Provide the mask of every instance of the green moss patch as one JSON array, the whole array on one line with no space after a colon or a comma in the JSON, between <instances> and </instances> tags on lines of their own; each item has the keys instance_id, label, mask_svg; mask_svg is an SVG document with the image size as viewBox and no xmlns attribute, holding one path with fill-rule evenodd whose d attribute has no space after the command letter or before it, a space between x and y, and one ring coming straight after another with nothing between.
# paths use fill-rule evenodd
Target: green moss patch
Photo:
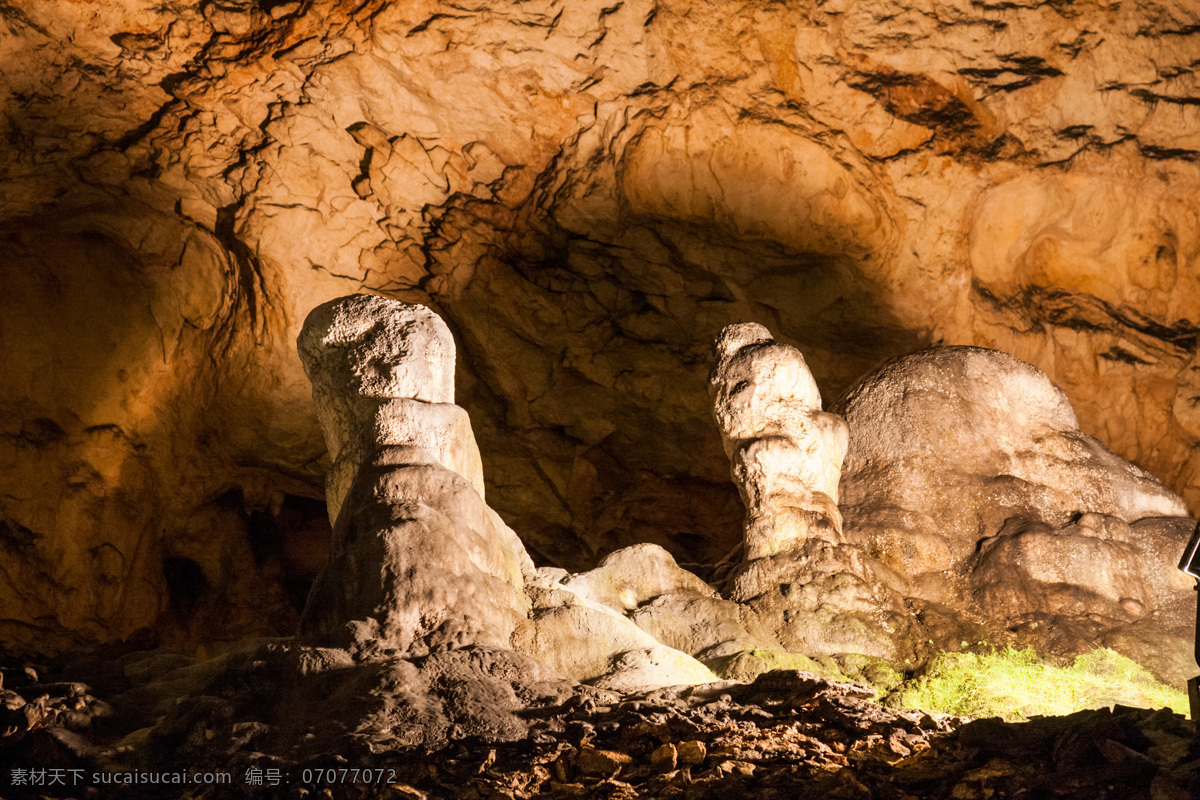
<instances>
[{"instance_id":1,"label":"green moss patch","mask_svg":"<svg viewBox=\"0 0 1200 800\"><path fill-rule=\"evenodd\" d=\"M1167 707L1180 714L1188 714L1188 699L1184 692L1162 683L1133 661L1111 650L1097 649L1077 657L1069 667L1056 666L1040 659L1032 649L1019 650L1007 647L990 653L943 653L931 663L924 676L907 682L888 698L887 705L907 707L978 718L999 717L1009 721L1022 721L1034 716L1065 715L1079 710L1106 707L1116 704L1157 709Z\"/></svg>"}]
</instances>

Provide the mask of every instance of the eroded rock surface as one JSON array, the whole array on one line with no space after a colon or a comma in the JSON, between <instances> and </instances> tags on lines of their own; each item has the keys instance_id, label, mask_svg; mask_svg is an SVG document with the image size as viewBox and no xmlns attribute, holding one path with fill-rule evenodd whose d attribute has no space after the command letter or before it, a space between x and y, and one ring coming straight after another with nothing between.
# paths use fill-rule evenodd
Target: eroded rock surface
<instances>
[{"instance_id":1,"label":"eroded rock surface","mask_svg":"<svg viewBox=\"0 0 1200 800\"><path fill-rule=\"evenodd\" d=\"M480 495L484 493L481 462L466 412L454 404L455 345L450 332L441 318L423 306L396 303L375 295L360 295L323 304L311 312L296 344L313 388L313 398L332 464L325 495L332 525L335 521L350 485L363 462L383 446L411 447L423 451L437 463L466 478Z\"/></svg>"},{"instance_id":2,"label":"eroded rock surface","mask_svg":"<svg viewBox=\"0 0 1200 800\"><path fill-rule=\"evenodd\" d=\"M818 538L833 542L842 541L842 519L838 506L838 486L848 438L846 423L838 416L822 412L820 393L801 353L794 347L778 344L766 328L753 322L726 327L717 338L709 389L714 405L714 413L734 479L748 511L743 534L744 559L750 561L786 552L807 539Z\"/></svg>"},{"instance_id":3,"label":"eroded rock surface","mask_svg":"<svg viewBox=\"0 0 1200 800\"><path fill-rule=\"evenodd\" d=\"M726 327L716 339L709 388L715 418L746 510L741 562L725 582L731 599L747 604L783 650L811 655L853 652L900 660L911 653L901 596L877 575L865 553L855 544L845 545L842 534L842 516L838 508L839 479L848 439L846 421L822 410L819 389L798 349L777 343L764 326L746 322Z\"/></svg>"},{"instance_id":4,"label":"eroded rock surface","mask_svg":"<svg viewBox=\"0 0 1200 800\"><path fill-rule=\"evenodd\" d=\"M1187 603L1176 581L1153 574L1191 521L1180 517L1143 516L1130 522L1102 511L1073 514L1065 527L1046 522L1060 512L1028 479L1003 508L1023 510L948 569L873 560L870 532L847 530L847 542L813 534L812 515L780 515L779 546L746 561L722 582L728 597L651 543L614 551L592 570L535 569L517 538L454 465L477 465L466 416L447 413L453 351L447 329L428 309L360 294L319 306L308 319L300 343L338 470L330 482L330 504L338 503L330 563L315 584L296 641L249 641L216 658L199 660L167 652L85 657L69 669L107 687L110 703L79 681L44 687L33 668L14 675L26 692L4 692L7 714L19 722L0 738L0 748L50 761L59 769L174 769L184 757L190 765L312 770L332 757L460 792L580 796L599 779L623 792L724 796L734 790L869 796L868 786L947 792L951 798L1002 785L1005 791L1045 785L1034 773L989 762L984 768L961 774L983 748L1033 759L1050 748L1073 775L1092 762L1091 740L1112 769L1088 769L1100 778L1063 777L1090 790L1107 780L1141 785L1151 776L1159 794L1194 787L1197 762L1169 711L1128 716L1121 727L1102 717L1077 717L1079 733L1039 727L1034 749L983 725L969 755L940 760L932 776L911 758L934 746L963 720L887 709L868 701L878 689L827 681L794 664L821 655L840 672L875 675L893 689L950 635L957 639L981 610L990 625L978 629L1018 639L1045 619L1048 630L1026 637L1059 656L1099 642L1133 653L1161 674L1172 671L1173 625ZM954 398L942 411L947 431L972 430L977 446L1011 456L1005 463L1059 459L1079 500L1133 517L1177 500L1148 476L1084 437L1071 424L1070 407L1042 375L1002 354L959 347L934 356L935 369L921 372L929 353L894 362L866 379L845 407L868 407L866 439L900 424L886 415L905 404L877 405L862 400L874 385L894 388L905 398L932 389ZM830 441L840 460L846 423L822 418L814 384L798 354L776 346L761 326L724 333L751 364L714 372L738 391L713 393L735 460L739 444L786 437L788 492L746 492L746 497L815 505L806 479L832 475ZM933 454L958 471L936 500L964 505L996 502L978 487L998 457L961 458L953 449ZM411 756L484 746L490 750L466 779L452 758L431 768ZM994 399L1032 385L1045 409L1023 416ZM817 420L815 470L798 460L803 423ZM880 470L910 468L913 457L871 463ZM970 414L991 414L992 430L970 425ZM930 575L962 593L928 591ZM966 601L974 606L943 606L939 623L937 601ZM929 496L918 496L931 515L940 512Z\"/></svg>"},{"instance_id":5,"label":"eroded rock surface","mask_svg":"<svg viewBox=\"0 0 1200 800\"><path fill-rule=\"evenodd\" d=\"M484 502L478 452L466 412L453 404L454 341L444 322L427 308L369 295L355 295L324 303L310 314L297 342L333 459L328 486L329 512L334 521L330 561L312 587L300 625L300 641L366 662L392 663L409 674L404 690L418 704L423 693L438 695L439 686L406 660L470 647L499 655L482 655L476 667L490 674L502 669L479 666L498 659L538 659L538 673L629 691L667 685L710 682L717 677L689 654L666 646L626 617L625 613L658 596L681 592L715 595L701 579L681 569L661 547L644 545L615 552L595 569L564 581L551 570L536 571L520 540ZM474 698L469 669L440 689ZM361 678L366 681L396 682L376 671ZM446 732L432 729L420 734L435 740ZM525 654L504 656L511 647Z\"/></svg>"},{"instance_id":6,"label":"eroded rock surface","mask_svg":"<svg viewBox=\"0 0 1200 800\"><path fill-rule=\"evenodd\" d=\"M799 348L830 399L880 359L936 342L997 347L1045 370L1074 403L1082 429L1155 474L1191 503L1200 495L1197 257L1199 16L1192 0L1107 5L853 0L815 5L583 0L488 4L341 2L8 2L0 13L0 235L1 239L0 519L0 633L21 647L53 650L153 629L182 641L290 631L297 612L288 606L319 566L325 445L292 344L307 311L330 298L364 290L430 306L447 318L459 337L458 404L470 411L488 476L487 498L543 562L583 571L616 548L653 541L688 563L716 561L736 543L741 509L703 390L712 338L727 324L754 319Z\"/></svg>"},{"instance_id":7,"label":"eroded rock surface","mask_svg":"<svg viewBox=\"0 0 1200 800\"><path fill-rule=\"evenodd\" d=\"M836 405L850 425L850 443L842 485L847 534L857 541L870 541L874 557L911 574L948 569L975 552L979 540L996 535L1009 517L1020 517L1061 527L1082 511L1103 514L1131 522L1148 517L1187 516L1186 505L1149 473L1115 455L1099 441L1081 431L1069 399L1042 371L1003 352L978 348L941 347L894 359L863 378Z\"/></svg>"},{"instance_id":8,"label":"eroded rock surface","mask_svg":"<svg viewBox=\"0 0 1200 800\"><path fill-rule=\"evenodd\" d=\"M1096 439L1080 431L1069 399L1042 371L998 350L945 346L890 360L865 377L835 404L850 426L850 441L841 484L846 537L887 568L904 594L1030 630L1046 625L1044 647L1067 653L1105 642L1176 683L1186 679L1194 625L1194 583L1176 567L1194 525L1181 499L1146 471L1118 457Z\"/></svg>"}]
</instances>

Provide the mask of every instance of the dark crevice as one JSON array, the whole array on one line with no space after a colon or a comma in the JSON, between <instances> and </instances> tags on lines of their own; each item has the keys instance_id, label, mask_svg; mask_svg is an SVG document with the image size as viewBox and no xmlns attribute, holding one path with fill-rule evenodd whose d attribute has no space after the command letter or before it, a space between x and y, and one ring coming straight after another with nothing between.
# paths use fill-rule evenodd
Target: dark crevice
<instances>
[{"instance_id":1,"label":"dark crevice","mask_svg":"<svg viewBox=\"0 0 1200 800\"><path fill-rule=\"evenodd\" d=\"M141 140L151 132L159 127L166 114L173 109L177 101L171 100L159 107L145 122L122 135L112 146L115 150L124 151L128 149L134 144Z\"/></svg>"},{"instance_id":2,"label":"dark crevice","mask_svg":"<svg viewBox=\"0 0 1200 800\"><path fill-rule=\"evenodd\" d=\"M191 559L179 556L169 556L164 558L162 568L169 595L169 607L171 611L185 615L189 615L196 610L209 591L209 583L201 566Z\"/></svg>"},{"instance_id":3,"label":"dark crevice","mask_svg":"<svg viewBox=\"0 0 1200 800\"><path fill-rule=\"evenodd\" d=\"M214 233L233 258L236 266L239 292L245 301L252 329L257 329L259 320L258 293L261 277L256 257L247 245L237 236L235 227L238 204L218 208Z\"/></svg>"},{"instance_id":4,"label":"dark crevice","mask_svg":"<svg viewBox=\"0 0 1200 800\"><path fill-rule=\"evenodd\" d=\"M1143 144L1139 143L1139 150L1142 155L1153 160L1181 160L1189 162L1200 161L1200 151L1181 148L1169 148Z\"/></svg>"},{"instance_id":5,"label":"dark crevice","mask_svg":"<svg viewBox=\"0 0 1200 800\"><path fill-rule=\"evenodd\" d=\"M0 549L15 553L27 553L33 549L42 536L31 529L25 526L10 520L0 520Z\"/></svg>"},{"instance_id":6,"label":"dark crevice","mask_svg":"<svg viewBox=\"0 0 1200 800\"><path fill-rule=\"evenodd\" d=\"M42 27L38 25L21 10L6 2L0 2L0 20L32 29L45 36L49 36L49 33Z\"/></svg>"},{"instance_id":7,"label":"dark crevice","mask_svg":"<svg viewBox=\"0 0 1200 800\"><path fill-rule=\"evenodd\" d=\"M464 19L469 18L465 15L455 15L439 13L435 13L414 27L408 32L407 36L412 36L423 32L427 30L431 24L441 19Z\"/></svg>"},{"instance_id":8,"label":"dark crevice","mask_svg":"<svg viewBox=\"0 0 1200 800\"><path fill-rule=\"evenodd\" d=\"M302 611L313 582L328 558L328 546L331 539L326 506L323 501L292 495L284 495L282 502L275 508L250 511L247 516L247 539L255 563L263 573L276 576L291 605L297 612Z\"/></svg>"},{"instance_id":9,"label":"dark crevice","mask_svg":"<svg viewBox=\"0 0 1200 800\"><path fill-rule=\"evenodd\" d=\"M1155 28L1151 26L1146 26L1138 29L1135 35L1144 37L1159 38L1167 36L1188 36L1200 33L1200 23L1196 23L1182 26L1178 28Z\"/></svg>"},{"instance_id":10,"label":"dark crevice","mask_svg":"<svg viewBox=\"0 0 1200 800\"><path fill-rule=\"evenodd\" d=\"M37 418L23 425L20 432L20 438L27 443L39 448L48 446L63 440L66 436L64 429L53 420L46 418Z\"/></svg>"},{"instance_id":11,"label":"dark crevice","mask_svg":"<svg viewBox=\"0 0 1200 800\"><path fill-rule=\"evenodd\" d=\"M1170 104L1200 106L1200 96L1184 96L1166 95L1154 92L1144 88L1131 89L1130 94L1135 97L1149 103L1153 103L1162 102Z\"/></svg>"},{"instance_id":12,"label":"dark crevice","mask_svg":"<svg viewBox=\"0 0 1200 800\"><path fill-rule=\"evenodd\" d=\"M1099 354L1100 358L1111 361L1133 365L1152 365L1154 362L1142 358L1119 346L1114 346L1107 351Z\"/></svg>"},{"instance_id":13,"label":"dark crevice","mask_svg":"<svg viewBox=\"0 0 1200 800\"><path fill-rule=\"evenodd\" d=\"M1035 323L1043 323L1085 332L1109 332L1120 336L1124 332L1133 331L1184 352L1194 351L1200 341L1200 328L1188 320L1181 319L1169 325L1153 320L1134 309L1124 306L1117 308L1094 296L1057 289L1034 286L1026 287L1013 297L1000 297L983 286L977 281L973 281L973 291L983 300L994 308L1020 313ZM1104 355L1111 360L1126 360L1126 356L1136 358L1130 354L1121 355L1113 353Z\"/></svg>"}]
</instances>

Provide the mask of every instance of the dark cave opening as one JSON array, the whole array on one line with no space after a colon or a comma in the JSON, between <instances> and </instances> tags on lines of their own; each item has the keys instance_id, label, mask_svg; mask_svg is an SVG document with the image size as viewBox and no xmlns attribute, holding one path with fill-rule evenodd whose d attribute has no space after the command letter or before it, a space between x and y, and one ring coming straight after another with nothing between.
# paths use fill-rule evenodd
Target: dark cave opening
<instances>
[{"instance_id":1,"label":"dark cave opening","mask_svg":"<svg viewBox=\"0 0 1200 800\"><path fill-rule=\"evenodd\" d=\"M168 556L163 559L162 569L169 593L169 608L172 612L186 617L191 615L198 607L210 590L210 585L201 566L192 559L179 556Z\"/></svg>"},{"instance_id":2,"label":"dark cave opening","mask_svg":"<svg viewBox=\"0 0 1200 800\"><path fill-rule=\"evenodd\" d=\"M256 564L266 573L276 576L292 607L298 612L302 611L313 582L328 559L328 551L331 534L325 503L321 500L284 493L281 502L264 509L250 510L247 516L248 541Z\"/></svg>"}]
</instances>

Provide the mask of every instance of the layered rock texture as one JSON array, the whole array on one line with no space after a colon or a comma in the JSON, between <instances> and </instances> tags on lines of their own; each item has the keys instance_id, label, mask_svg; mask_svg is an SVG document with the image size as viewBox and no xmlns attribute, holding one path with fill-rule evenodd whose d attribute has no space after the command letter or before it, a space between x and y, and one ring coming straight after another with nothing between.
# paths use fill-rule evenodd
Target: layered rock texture
<instances>
[{"instance_id":1,"label":"layered rock texture","mask_svg":"<svg viewBox=\"0 0 1200 800\"><path fill-rule=\"evenodd\" d=\"M475 695L472 685L495 671L486 665L536 659L534 673L622 692L753 676L782 664L808 664L808 657L875 658L912 668L964 638L1017 639L1059 656L1072 656L1102 642L1131 655L1168 680L1181 681L1186 669L1189 580L1170 571L1190 524L1178 497L1077 429L1069 402L1042 372L1005 354L977 348L940 348L893 360L864 378L838 404L853 423L821 410L819 392L799 350L778 344L761 324L730 325L716 339L711 384L713 408L747 511L745 538L732 563L705 570L713 585L679 566L666 550L649 542L616 551L587 573L534 567L521 541L485 503L471 421L452 401L453 341L443 320L424 307L362 294L327 302L310 313L297 341L333 459L327 494L334 529L330 562L314 582L300 626L299 658L407 671L406 686L423 673L412 659L469 649L457 671L411 693ZM940 627L914 611L924 604L945 609ZM847 542L837 504L840 483L847 485Z\"/></svg>"},{"instance_id":2,"label":"layered rock texture","mask_svg":"<svg viewBox=\"0 0 1200 800\"><path fill-rule=\"evenodd\" d=\"M767 329L755 322L727 326L716 339L709 388L715 418L746 513L739 563L726 580L728 597L744 603L787 650L809 654L855 653L899 659L912 653L901 598L874 574L859 547L844 546L838 499L842 463L848 444L847 424L841 417L822 411L820 393L801 353L794 347L777 344Z\"/></svg>"},{"instance_id":3,"label":"layered rock texture","mask_svg":"<svg viewBox=\"0 0 1200 800\"><path fill-rule=\"evenodd\" d=\"M181 642L292 631L308 584L327 558L329 531L322 521L327 449L293 344L307 311L331 298L364 290L430 306L451 322L459 354L457 402L472 415L493 508L523 537L537 563L584 570L618 547L655 542L685 562L715 561L736 544L742 511L704 393L711 339L727 324L755 319L800 348L829 399L883 358L935 343L995 346L1043 369L1074 403L1081 429L1156 475L1191 504L1200 498L1196 271L1200 234L1193 203L1200 187L1200 15L1188 0L1110 5L839 0L822 4L659 2L414 3L253 0L61 3L10 0L0 5L0 227L4 256L0 266L0 635L15 648L50 650L128 636L142 628Z\"/></svg>"},{"instance_id":4,"label":"layered rock texture","mask_svg":"<svg viewBox=\"0 0 1200 800\"><path fill-rule=\"evenodd\" d=\"M444 322L426 307L360 294L327 302L310 313L297 341L333 462L326 489L333 532L329 563L316 579L300 622L297 658L345 667L358 661L371 667L357 688L369 691L381 672L396 672L405 691L416 698L450 692L487 707L496 676L534 680L542 674L628 691L714 681L716 676L688 654L665 645L624 615L651 600L680 593L716 596L702 580L680 569L664 550L649 544L616 552L596 569L564 580L562 571L536 570L519 538L484 501L477 446L466 413L453 403L454 343ZM435 679L413 685L429 668L412 660L471 648ZM417 722L414 736L439 738L431 722ZM684 620L701 629L706 621L692 617Z\"/></svg>"},{"instance_id":5,"label":"layered rock texture","mask_svg":"<svg viewBox=\"0 0 1200 800\"><path fill-rule=\"evenodd\" d=\"M439 775L438 791L581 797L599 777L624 796L722 796L741 790L871 797L863 781L936 744L965 720L879 706L902 703L901 685L927 657L970 634L986 642L1032 642L1051 656L1068 656L1104 641L1173 680L1186 583L1150 576L1167 570L1188 518L1153 515L1183 510L1178 497L1077 429L1068 403L1043 373L1003 353L975 348L942 348L896 359L867 376L838 403L846 418L821 411L815 384L796 348L777 345L762 325L731 325L716 339L713 405L748 511L741 559L707 567L711 585L652 542L616 550L586 573L533 565L521 541L485 503L471 421L453 402L454 343L444 322L426 307L359 293L324 303L310 313L297 341L333 462L326 491L333 524L329 560L310 592L296 638L248 640L209 660L126 645L67 654L53 666L0 667L7 725L0 751L71 775L214 768L246 776L205 796L241 796L258 790L264 765L281 778L276 794L293 796L329 761L386 772L336 781L368 797L387 777L388 791L423 795L397 778L425 785ZM992 725L982 735L999 737L939 766L933 785L961 798L978 771L960 775L983 748L1028 759L1051 747L1056 766L1087 764L1093 737L1112 770L1100 780L1176 793L1194 785L1196 760L1179 721L1166 711L1077 718L1080 732L1063 736L1055 724L1038 730L1038 745L1022 748ZM895 546L907 534L936 538L919 526L927 517L942 526L946 563ZM1008 791L1049 784L1027 771L994 767L987 778ZM900 770L879 785L930 788L930 774ZM454 765L481 745L489 753L467 778ZM798 668L809 665L876 684L834 682ZM843 453L842 494L855 498L843 520L835 504ZM10 779L22 797L28 774L14 769ZM1008 513L995 535L988 529L997 507ZM71 678L44 684L38 672Z\"/></svg>"}]
</instances>

